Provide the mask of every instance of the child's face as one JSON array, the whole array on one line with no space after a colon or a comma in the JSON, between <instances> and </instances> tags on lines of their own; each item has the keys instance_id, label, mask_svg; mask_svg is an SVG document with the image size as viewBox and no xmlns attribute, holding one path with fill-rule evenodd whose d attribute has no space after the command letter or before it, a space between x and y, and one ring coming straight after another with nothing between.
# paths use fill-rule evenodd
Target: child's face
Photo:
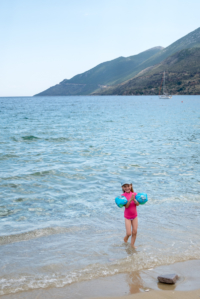
<instances>
[{"instance_id":1,"label":"child's face","mask_svg":"<svg viewBox=\"0 0 200 299\"><path fill-rule=\"evenodd\" d=\"M131 184L126 184L122 186L123 190L128 193L131 191Z\"/></svg>"}]
</instances>

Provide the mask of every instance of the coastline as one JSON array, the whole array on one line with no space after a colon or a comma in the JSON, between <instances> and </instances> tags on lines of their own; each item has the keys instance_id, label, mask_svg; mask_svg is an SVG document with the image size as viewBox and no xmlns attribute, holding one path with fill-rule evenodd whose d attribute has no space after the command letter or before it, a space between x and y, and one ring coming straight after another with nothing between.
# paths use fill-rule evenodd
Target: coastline
<instances>
[{"instance_id":1,"label":"coastline","mask_svg":"<svg viewBox=\"0 0 200 299\"><path fill-rule=\"evenodd\" d=\"M200 288L199 290L180 292L182 291L174 291L176 292L170 291L163 292L161 291L155 291L147 293L142 293L135 295L126 296L118 297L113 297L111 298L114 299L168 299L172 298L181 299L196 298L200 297ZM102 299L102 298L106 299L110 299L111 297L100 297L94 299Z\"/></svg>"},{"instance_id":2,"label":"coastline","mask_svg":"<svg viewBox=\"0 0 200 299\"><path fill-rule=\"evenodd\" d=\"M160 266L153 269L149 269L127 273L118 274L110 276L72 284L64 287L56 288L37 289L30 291L4 295L0 296L1 299L40 299L44 298L53 299L81 299L85 298L104 299L112 298L121 299L149 299L182 298L180 299L189 298L198 298L200 295L200 288L199 284L200 278L200 260L188 260L188 261L176 263L175 264ZM178 274L179 278L175 285L170 285L158 283L157 276L161 274L168 274L170 273L174 273Z\"/></svg>"},{"instance_id":3,"label":"coastline","mask_svg":"<svg viewBox=\"0 0 200 299\"><path fill-rule=\"evenodd\" d=\"M154 291L147 293L142 293L128 296L112 297L99 297L94 299L98 299L139 299L169 299L173 298L180 299L196 298L200 297L200 289L192 291L164 291L166 292L158 291Z\"/></svg>"}]
</instances>

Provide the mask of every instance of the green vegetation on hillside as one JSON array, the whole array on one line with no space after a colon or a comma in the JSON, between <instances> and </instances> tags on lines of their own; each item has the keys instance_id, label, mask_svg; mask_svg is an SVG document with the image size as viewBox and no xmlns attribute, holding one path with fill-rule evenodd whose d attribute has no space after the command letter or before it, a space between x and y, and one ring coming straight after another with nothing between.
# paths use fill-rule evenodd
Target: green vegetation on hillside
<instances>
[{"instance_id":1,"label":"green vegetation on hillside","mask_svg":"<svg viewBox=\"0 0 200 299\"><path fill-rule=\"evenodd\" d=\"M159 94L162 77L164 71L167 71L166 76L166 85L168 93L173 94L200 94L200 47L180 51L169 57L165 60L159 64L152 68L144 70L141 75L139 74L134 78L123 84L114 87L114 86L99 93L99 94L122 95L157 95Z\"/></svg>"},{"instance_id":2,"label":"green vegetation on hillside","mask_svg":"<svg viewBox=\"0 0 200 299\"><path fill-rule=\"evenodd\" d=\"M99 89L99 87L98 85L90 84L78 84L63 82L60 83L36 95L37 96L60 96L79 95L88 95L92 93L95 90Z\"/></svg>"},{"instance_id":3,"label":"green vegetation on hillside","mask_svg":"<svg viewBox=\"0 0 200 299\"><path fill-rule=\"evenodd\" d=\"M100 64L85 73L74 76L72 79L68 80L66 79L54 86L36 95L38 96L52 95L87 95L99 88L104 87L109 85L118 84L133 77L134 76L133 72L139 65L149 58L157 53L162 50L162 47L155 47L136 55L125 58L126 57L120 57L116 59L106 62Z\"/></svg>"},{"instance_id":4,"label":"green vegetation on hillside","mask_svg":"<svg viewBox=\"0 0 200 299\"><path fill-rule=\"evenodd\" d=\"M151 57L147 60L145 61L139 66L140 70L142 70L153 65L155 65L161 62L167 58L168 57L184 49L189 49L195 47L199 47L200 45L200 28L199 28L194 31L188 34L170 45L158 53Z\"/></svg>"},{"instance_id":5,"label":"green vegetation on hillside","mask_svg":"<svg viewBox=\"0 0 200 299\"><path fill-rule=\"evenodd\" d=\"M198 84L198 76L200 64L199 56L200 38L200 27L175 42L166 48L158 47L153 48L136 55L125 58L124 56L107 62L102 63L91 69L68 80L66 79L54 86L36 95L38 96L77 95L104 94L158 94L159 90L159 82L164 70L168 72L169 86L171 94L200 94ZM195 86L189 78L196 76ZM178 88L175 83L178 79L178 82L182 82ZM186 72L188 77L186 78Z\"/></svg>"},{"instance_id":6,"label":"green vegetation on hillside","mask_svg":"<svg viewBox=\"0 0 200 299\"><path fill-rule=\"evenodd\" d=\"M133 73L136 68L145 61L159 52L164 48L161 47L157 47L150 49L139 54L128 57L120 57L116 59L106 62L102 63L90 70L82 74L74 76L71 80L65 80L62 82L81 84L89 84L110 85L117 84L129 79L133 77Z\"/></svg>"}]
</instances>

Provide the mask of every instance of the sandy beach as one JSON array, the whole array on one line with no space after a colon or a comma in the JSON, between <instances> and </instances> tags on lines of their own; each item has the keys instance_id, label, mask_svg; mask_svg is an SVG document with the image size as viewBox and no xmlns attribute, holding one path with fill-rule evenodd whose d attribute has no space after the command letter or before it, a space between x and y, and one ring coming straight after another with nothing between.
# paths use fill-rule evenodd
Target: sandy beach
<instances>
[{"instance_id":1,"label":"sandy beach","mask_svg":"<svg viewBox=\"0 0 200 299\"><path fill-rule=\"evenodd\" d=\"M83 281L79 283L75 283L65 287L57 288L40 289L26 292L20 292L13 294L1 296L1 299L41 299L45 298L52 299L84 299L88 298L101 299L115 298L122 299L130 299L128 298L137 299L148 299L155 298L153 299L181 298L181 299L188 298L199 298L200 294L200 260L194 260L163 266L141 271L137 271L127 274L120 274L87 281ZM178 281L173 285L162 284L157 282L157 276L161 274L169 274L171 273L176 273L179 277Z\"/></svg>"},{"instance_id":2,"label":"sandy beach","mask_svg":"<svg viewBox=\"0 0 200 299\"><path fill-rule=\"evenodd\" d=\"M126 296L118 297L111 297L114 299L114 298L123 299L168 299L172 298L181 299L186 299L190 298L192 299L200 297L200 289L198 290L186 292L182 292L174 291L176 292L170 291L163 292L159 291L155 291L147 293L142 293L135 295ZM102 297L105 299L111 298L109 297ZM100 298L101 297L97 298L100 299Z\"/></svg>"}]
</instances>

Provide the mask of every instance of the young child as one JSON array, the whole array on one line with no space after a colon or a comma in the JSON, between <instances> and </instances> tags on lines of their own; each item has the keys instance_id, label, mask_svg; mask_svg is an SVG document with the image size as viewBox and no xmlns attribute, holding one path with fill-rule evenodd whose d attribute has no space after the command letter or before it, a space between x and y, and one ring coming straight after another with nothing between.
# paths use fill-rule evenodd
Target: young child
<instances>
[{"instance_id":1,"label":"young child","mask_svg":"<svg viewBox=\"0 0 200 299\"><path fill-rule=\"evenodd\" d=\"M133 248L137 248L134 246L135 242L137 233L138 223L137 211L136 206L140 205L139 204L135 198L135 197L137 194L136 192L135 194L132 185L133 184L129 181L123 181L125 182L121 183L122 189L124 193L121 195L124 196L128 201L128 202L125 206L124 215L125 219L126 235L124 238L124 242L128 243L127 242L130 236L131 236L131 245ZM132 230L131 232L131 228L132 226Z\"/></svg>"}]
</instances>

